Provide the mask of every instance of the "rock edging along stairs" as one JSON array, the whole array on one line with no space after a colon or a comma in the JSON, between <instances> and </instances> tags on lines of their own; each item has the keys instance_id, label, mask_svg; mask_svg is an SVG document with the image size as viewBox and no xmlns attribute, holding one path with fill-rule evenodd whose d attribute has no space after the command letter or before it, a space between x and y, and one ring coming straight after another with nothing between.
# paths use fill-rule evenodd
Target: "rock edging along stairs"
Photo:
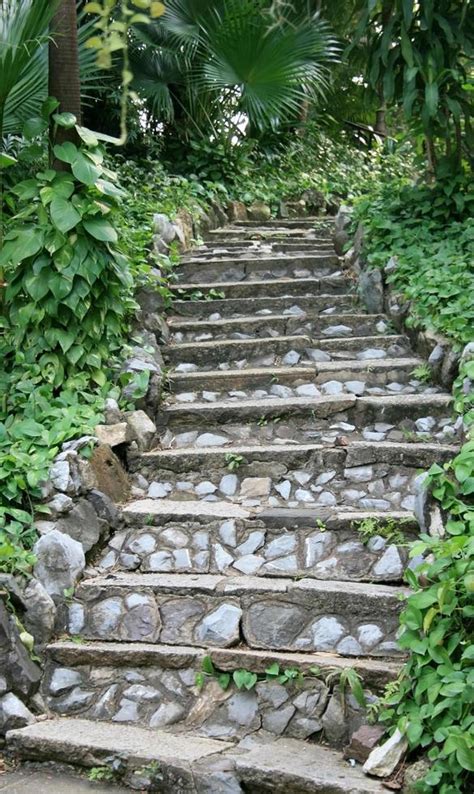
<instances>
[{"instance_id":1,"label":"rock edging along stairs","mask_svg":"<svg viewBox=\"0 0 474 794\"><path fill-rule=\"evenodd\" d=\"M82 581L68 610L69 637L49 646L42 693L55 718L9 734L9 746L24 758L50 758L89 766L113 763L132 785L170 792L383 792L382 785L342 759L339 752L366 719L360 691L347 685L360 680L367 704L397 673L401 658L396 639L404 568L408 563L405 541L417 533L412 511L421 469L452 456L458 442L449 394L415 376L421 363L403 335L394 334L386 317L363 313L331 247L331 221L309 220L237 225L211 232L205 245L188 255L181 265L165 357L170 369L166 396L158 411L156 444L150 451L130 456L134 499L122 508L123 528L110 539L89 576Z\"/></svg>"}]
</instances>

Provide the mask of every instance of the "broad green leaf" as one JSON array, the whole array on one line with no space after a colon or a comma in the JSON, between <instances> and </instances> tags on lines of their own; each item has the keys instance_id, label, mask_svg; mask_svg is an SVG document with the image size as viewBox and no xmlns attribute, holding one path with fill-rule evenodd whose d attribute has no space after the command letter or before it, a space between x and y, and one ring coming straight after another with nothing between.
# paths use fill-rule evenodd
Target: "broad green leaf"
<instances>
[{"instance_id":1,"label":"broad green leaf","mask_svg":"<svg viewBox=\"0 0 474 794\"><path fill-rule=\"evenodd\" d=\"M92 218L83 220L83 226L90 235L96 239L105 242L110 242L115 243L119 239L116 230L106 220L98 218Z\"/></svg>"},{"instance_id":2,"label":"broad green leaf","mask_svg":"<svg viewBox=\"0 0 474 794\"><path fill-rule=\"evenodd\" d=\"M100 175L100 170L93 164L89 158L79 151L78 151L76 159L72 162L71 167L74 176L81 182L87 185L93 185Z\"/></svg>"},{"instance_id":3,"label":"broad green leaf","mask_svg":"<svg viewBox=\"0 0 474 794\"><path fill-rule=\"evenodd\" d=\"M79 223L82 218L71 202L59 196L55 196L51 201L50 210L51 218L53 223L59 231L65 233L69 231Z\"/></svg>"},{"instance_id":4,"label":"broad green leaf","mask_svg":"<svg viewBox=\"0 0 474 794\"><path fill-rule=\"evenodd\" d=\"M425 105L427 109L428 115L431 117L435 116L437 112L439 99L439 92L437 83L427 83L425 87Z\"/></svg>"},{"instance_id":5,"label":"broad green leaf","mask_svg":"<svg viewBox=\"0 0 474 794\"><path fill-rule=\"evenodd\" d=\"M55 123L59 126L68 129L73 128L76 124L77 120L75 115L69 112L62 112L60 113L55 113L52 117Z\"/></svg>"},{"instance_id":6,"label":"broad green leaf","mask_svg":"<svg viewBox=\"0 0 474 794\"><path fill-rule=\"evenodd\" d=\"M53 148L54 155L60 160L69 164L72 165L72 163L76 161L78 154L78 148L71 142L67 141L62 144L56 144Z\"/></svg>"},{"instance_id":7,"label":"broad green leaf","mask_svg":"<svg viewBox=\"0 0 474 794\"><path fill-rule=\"evenodd\" d=\"M36 137L43 134L47 130L48 126L48 121L40 116L29 118L24 124L23 127L23 135L27 140L31 140Z\"/></svg>"},{"instance_id":8,"label":"broad green leaf","mask_svg":"<svg viewBox=\"0 0 474 794\"><path fill-rule=\"evenodd\" d=\"M14 157L3 152L0 152L0 169L5 169L15 164L17 161Z\"/></svg>"}]
</instances>

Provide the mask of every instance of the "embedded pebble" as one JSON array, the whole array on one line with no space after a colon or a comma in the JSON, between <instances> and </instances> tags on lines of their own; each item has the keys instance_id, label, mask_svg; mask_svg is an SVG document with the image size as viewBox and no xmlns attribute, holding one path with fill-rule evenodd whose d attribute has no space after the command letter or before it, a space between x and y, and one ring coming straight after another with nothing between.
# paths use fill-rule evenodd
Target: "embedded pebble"
<instances>
[{"instance_id":1,"label":"embedded pebble","mask_svg":"<svg viewBox=\"0 0 474 794\"><path fill-rule=\"evenodd\" d=\"M322 393L318 389L314 384L303 384L295 388L296 393L300 396L307 397L318 397Z\"/></svg>"}]
</instances>

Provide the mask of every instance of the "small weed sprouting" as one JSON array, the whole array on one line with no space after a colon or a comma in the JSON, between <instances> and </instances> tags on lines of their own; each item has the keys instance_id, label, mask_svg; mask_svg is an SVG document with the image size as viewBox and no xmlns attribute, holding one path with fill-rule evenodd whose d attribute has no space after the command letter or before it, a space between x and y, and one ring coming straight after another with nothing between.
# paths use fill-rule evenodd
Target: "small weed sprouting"
<instances>
[{"instance_id":1,"label":"small weed sprouting","mask_svg":"<svg viewBox=\"0 0 474 794\"><path fill-rule=\"evenodd\" d=\"M227 453L225 456L225 460L227 468L232 472L238 469L242 465L246 462L245 458L241 455L236 454L232 453Z\"/></svg>"}]
</instances>

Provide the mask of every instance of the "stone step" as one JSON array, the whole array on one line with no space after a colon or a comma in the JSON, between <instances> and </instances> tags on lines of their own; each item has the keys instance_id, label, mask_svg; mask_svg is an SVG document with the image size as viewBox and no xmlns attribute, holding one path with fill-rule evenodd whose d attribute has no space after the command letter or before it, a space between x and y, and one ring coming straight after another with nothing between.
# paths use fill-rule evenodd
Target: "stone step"
<instances>
[{"instance_id":1,"label":"stone step","mask_svg":"<svg viewBox=\"0 0 474 794\"><path fill-rule=\"evenodd\" d=\"M246 317L235 319L197 320L169 317L167 321L171 332L171 340L178 343L218 339L273 337L287 335L299 335L322 336L326 338L345 338L353 336L379 336L387 332L390 327L383 315L348 314L339 313L336 320L331 316L305 314L298 316L272 314L254 317Z\"/></svg>"},{"instance_id":2,"label":"stone step","mask_svg":"<svg viewBox=\"0 0 474 794\"><path fill-rule=\"evenodd\" d=\"M293 254L322 252L334 254L333 241L325 237L316 237L312 236L308 239L287 237L283 240L268 241L248 238L239 240L229 238L225 243L214 242L210 240L194 248L180 258L183 263L192 258L201 258L210 255L234 254L238 252L246 253L253 255L260 253L266 255L271 252Z\"/></svg>"},{"instance_id":3,"label":"stone step","mask_svg":"<svg viewBox=\"0 0 474 794\"><path fill-rule=\"evenodd\" d=\"M230 743L209 739L191 734L175 735L167 731L153 731L137 726L103 722L76 718L59 718L36 723L20 730L10 731L8 735L8 748L19 758L53 761L87 767L107 766L114 759L120 759L125 782L130 782L135 790L139 785L139 781L147 778L147 770L156 770L158 788L152 790L174 794L178 791L184 794L205 793L209 781L212 777L213 763L234 746Z\"/></svg>"},{"instance_id":4,"label":"stone step","mask_svg":"<svg viewBox=\"0 0 474 794\"><path fill-rule=\"evenodd\" d=\"M206 299L206 295L217 295L216 300L235 299L242 299L258 297L286 297L318 295L341 294L350 294L351 286L345 277L339 273L319 278L277 278L265 280L223 281L213 281L206 283L178 283L169 286L171 293L181 300L186 300L187 295L191 301L195 295L199 299Z\"/></svg>"},{"instance_id":5,"label":"stone step","mask_svg":"<svg viewBox=\"0 0 474 794\"><path fill-rule=\"evenodd\" d=\"M394 382L393 393L403 393L403 384L411 387L404 392L421 393L429 389L436 393L439 388L413 380L413 370L422 363L420 358L412 357L402 358L365 360L332 361L304 366L283 366L246 368L242 370L217 370L180 373L174 372L170 375L168 387L172 395L185 392L196 393L208 390L218 393L249 389L270 389L273 384L287 385L295 389L299 386L312 383L317 385L324 394L336 394L356 388L356 393L363 393L370 388L390 386ZM327 387L328 382L338 382L339 386ZM309 397L311 391L317 396L312 389L304 393ZM303 392L294 392L300 396L304 396ZM246 395L238 394L239 399ZM359 386L352 386L354 382Z\"/></svg>"},{"instance_id":6,"label":"stone step","mask_svg":"<svg viewBox=\"0 0 474 794\"><path fill-rule=\"evenodd\" d=\"M189 505L188 515L173 521L159 513L144 514L140 501L125 506L124 518L130 526L112 536L95 565L98 572L123 570L148 572L197 573L219 573L230 575L250 574L261 576L302 576L319 579L400 583L407 560L406 542L415 539L413 520L407 512L376 513L336 513L332 519L315 518L316 510L301 526L293 522L295 511L290 510L286 520L284 508L280 512L280 522L261 518L237 519L218 519L214 516L203 526L198 522L207 514L193 503ZM232 489L236 476L225 474L222 489Z\"/></svg>"},{"instance_id":7,"label":"stone step","mask_svg":"<svg viewBox=\"0 0 474 794\"><path fill-rule=\"evenodd\" d=\"M248 220L234 221L230 228L234 227L253 228L273 228L304 229L316 229L331 232L334 226L334 218L325 218L323 219L319 216L307 216L303 217L286 219L282 218L276 218L265 221Z\"/></svg>"},{"instance_id":8,"label":"stone step","mask_svg":"<svg viewBox=\"0 0 474 794\"><path fill-rule=\"evenodd\" d=\"M291 792L298 794L385 794L387 790L378 780L365 777L358 766L352 767L324 746L298 742L292 739L280 739L273 743L258 746L236 759L237 774L247 794L287 794Z\"/></svg>"},{"instance_id":9,"label":"stone step","mask_svg":"<svg viewBox=\"0 0 474 794\"><path fill-rule=\"evenodd\" d=\"M240 740L262 728L272 734L302 739L311 736L340 746L364 720L364 710L357 707L348 689L345 694L345 723L335 731L341 696L336 690L342 671L354 669L361 678L368 697L376 695L386 683L396 677L400 665L386 660L347 658L334 654L295 654L252 650L244 648L209 650L188 646L153 645L144 643L86 642L80 645L70 642L59 642L47 648L47 662L42 692L50 710L59 715L142 725L154 730L168 728L190 730L213 739ZM217 675L245 668L259 679L252 691L240 691L231 680L225 691L217 683ZM264 673L271 665L277 665L279 670L292 669L298 674L298 679L284 684ZM216 671L216 677L203 675L203 666L210 658ZM201 676L203 686L195 686Z\"/></svg>"},{"instance_id":10,"label":"stone step","mask_svg":"<svg viewBox=\"0 0 474 794\"><path fill-rule=\"evenodd\" d=\"M315 505L319 507L342 507L365 510L414 510L419 468L428 468L433 462L442 463L455 455L460 447L436 443L371 442L346 439L347 446L328 444L292 444L285 441L266 445L229 443L224 435L215 437L206 433L195 447L151 451L128 461L130 468L145 478L147 493L152 498L171 502L201 499L208 502L220 502L251 509L255 515L268 507ZM202 445L223 440L224 446ZM224 478L232 474L232 488Z\"/></svg>"},{"instance_id":11,"label":"stone step","mask_svg":"<svg viewBox=\"0 0 474 794\"><path fill-rule=\"evenodd\" d=\"M240 243L247 240L269 240L273 242L279 242L289 240L299 240L332 241L332 233L323 229L317 229L285 228L254 226L256 227L225 227L209 231L204 236L205 243L221 243L234 240Z\"/></svg>"},{"instance_id":12,"label":"stone step","mask_svg":"<svg viewBox=\"0 0 474 794\"><path fill-rule=\"evenodd\" d=\"M252 794L299 792L297 794L382 794L385 790L378 781L365 777L359 768L344 762L338 752L317 744L294 739L281 738L267 744L254 741L250 750L243 748L236 755L233 743L198 737L191 733L172 733L168 731L153 731L135 726L96 722L92 720L60 718L35 724L9 733L9 749L20 758L43 760L49 758L58 762L88 767L106 765L110 758L120 757L124 766L123 775L136 788L151 770L155 770L155 784L163 794L206 794L228 791Z\"/></svg>"},{"instance_id":13,"label":"stone step","mask_svg":"<svg viewBox=\"0 0 474 794\"><path fill-rule=\"evenodd\" d=\"M310 443L316 441L329 443L344 435L353 439L412 443L418 441L449 443L459 440L461 431L451 414L452 401L448 395L416 395L357 398L353 395L337 395L333 397L304 398L299 397L229 401L211 401L195 403L176 403L164 407L158 416L160 448L191 447L205 433L226 437L230 443L250 442L264 444L275 442ZM273 385L272 389L281 395L285 394L285 387Z\"/></svg>"},{"instance_id":14,"label":"stone step","mask_svg":"<svg viewBox=\"0 0 474 794\"><path fill-rule=\"evenodd\" d=\"M302 279L312 277L323 277L338 269L339 258L334 254L295 254L291 256L276 253L271 256L263 256L256 252L252 258L247 254L243 257L221 258L189 259L180 265L173 273L181 281L199 285L214 281L218 282L253 281L264 278L268 280L272 278L295 278Z\"/></svg>"},{"instance_id":15,"label":"stone step","mask_svg":"<svg viewBox=\"0 0 474 794\"><path fill-rule=\"evenodd\" d=\"M69 632L89 640L105 640L217 647L230 647L244 643L253 649L309 652L335 652L347 656L347 648L361 656L400 656L400 651L395 640L403 588L385 585L338 581L271 579L249 576L234 577L207 574L193 575L183 574L119 573L83 580L78 587L69 612Z\"/></svg>"},{"instance_id":16,"label":"stone step","mask_svg":"<svg viewBox=\"0 0 474 794\"><path fill-rule=\"evenodd\" d=\"M223 369L241 369L248 367L290 365L302 365L333 360L339 361L392 359L410 355L410 345L407 337L395 334L383 336L368 336L345 338L313 338L306 336L261 337L257 339L216 340L173 344L162 349L165 360L171 365L178 365L175 372L196 370L205 371L214 368L216 364L221 364Z\"/></svg>"},{"instance_id":17,"label":"stone step","mask_svg":"<svg viewBox=\"0 0 474 794\"><path fill-rule=\"evenodd\" d=\"M266 311L285 314L289 316L300 316L307 312L332 314L349 311L356 307L356 294L341 294L317 295L309 295L274 296L222 299L214 297L208 299L174 300L172 306L173 314L204 319L211 318L217 314L227 318L252 315L257 317Z\"/></svg>"}]
</instances>

